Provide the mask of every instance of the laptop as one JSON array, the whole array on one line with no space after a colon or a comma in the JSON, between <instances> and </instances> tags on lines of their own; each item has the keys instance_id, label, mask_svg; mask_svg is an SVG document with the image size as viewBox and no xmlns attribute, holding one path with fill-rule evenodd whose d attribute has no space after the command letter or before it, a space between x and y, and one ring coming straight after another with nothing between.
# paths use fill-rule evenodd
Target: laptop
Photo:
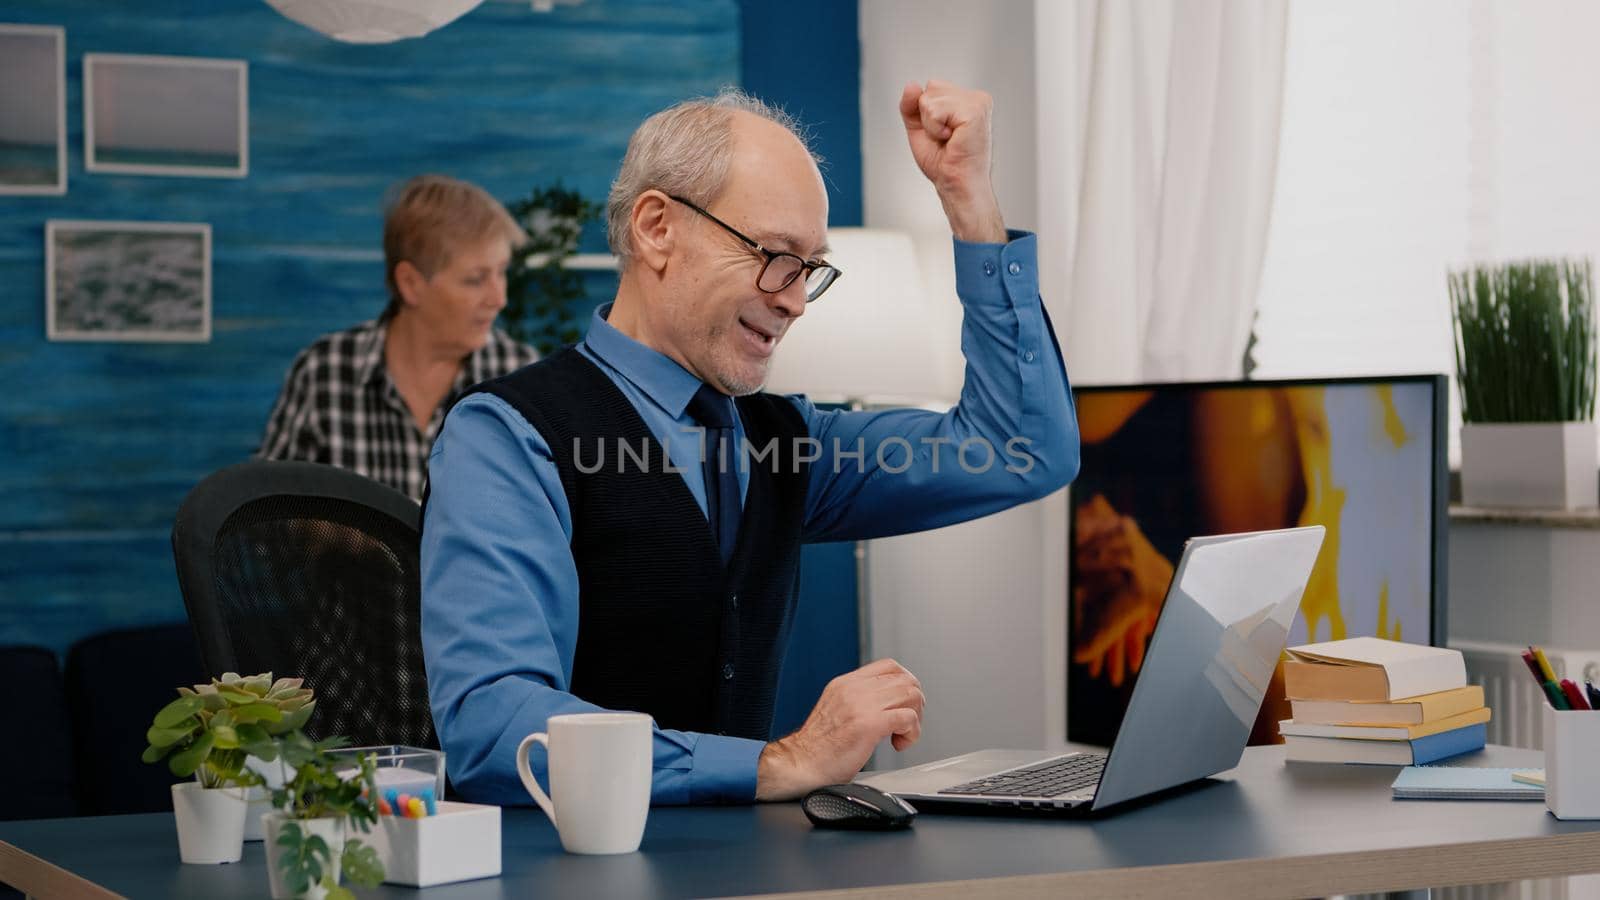
<instances>
[{"instance_id":1,"label":"laptop","mask_svg":"<svg viewBox=\"0 0 1600 900\"><path fill-rule=\"evenodd\" d=\"M1238 765L1324 539L1323 526L1192 538L1186 544L1171 581L1124 718L1109 753L985 750L899 770L865 773L855 780L936 811L1012 810L1065 815L1090 814L1209 777Z\"/></svg>"}]
</instances>

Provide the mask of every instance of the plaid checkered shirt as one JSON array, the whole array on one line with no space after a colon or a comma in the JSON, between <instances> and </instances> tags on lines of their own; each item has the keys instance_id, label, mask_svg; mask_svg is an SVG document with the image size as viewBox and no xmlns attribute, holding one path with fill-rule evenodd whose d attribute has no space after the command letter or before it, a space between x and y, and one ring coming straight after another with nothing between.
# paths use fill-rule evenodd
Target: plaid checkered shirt
<instances>
[{"instance_id":1,"label":"plaid checkered shirt","mask_svg":"<svg viewBox=\"0 0 1600 900\"><path fill-rule=\"evenodd\" d=\"M420 501L424 489L428 454L448 409L460 394L475 383L511 372L538 359L537 351L493 329L486 345L469 356L446 397L424 430L420 430L383 364L387 323L370 321L349 329L326 335L301 352L293 362L271 414L258 454L260 458L318 462L349 469L388 485Z\"/></svg>"}]
</instances>

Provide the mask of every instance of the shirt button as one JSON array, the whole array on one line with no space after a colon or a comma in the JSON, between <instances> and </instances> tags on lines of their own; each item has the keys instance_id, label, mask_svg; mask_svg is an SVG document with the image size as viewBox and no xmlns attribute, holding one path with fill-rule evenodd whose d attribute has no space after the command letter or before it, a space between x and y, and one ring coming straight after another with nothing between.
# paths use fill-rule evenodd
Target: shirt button
<instances>
[{"instance_id":1,"label":"shirt button","mask_svg":"<svg viewBox=\"0 0 1600 900\"><path fill-rule=\"evenodd\" d=\"M1029 363L1033 362L1035 359L1035 352L1029 349L1022 354L1023 361Z\"/></svg>"},{"instance_id":2,"label":"shirt button","mask_svg":"<svg viewBox=\"0 0 1600 900\"><path fill-rule=\"evenodd\" d=\"M737 594L733 594L730 598L730 609L737 610L739 606L739 597Z\"/></svg>"},{"instance_id":3,"label":"shirt button","mask_svg":"<svg viewBox=\"0 0 1600 900\"><path fill-rule=\"evenodd\" d=\"M725 664L722 669L722 673L724 680L730 680L734 677L735 671L735 667L731 664Z\"/></svg>"},{"instance_id":4,"label":"shirt button","mask_svg":"<svg viewBox=\"0 0 1600 900\"><path fill-rule=\"evenodd\" d=\"M1022 268L1018 262L1011 262L1008 266L1008 271L1011 275L1015 276L1021 273Z\"/></svg>"},{"instance_id":5,"label":"shirt button","mask_svg":"<svg viewBox=\"0 0 1600 900\"><path fill-rule=\"evenodd\" d=\"M983 264L983 270L985 275L990 276L994 275L996 271L996 267L992 261L985 261Z\"/></svg>"}]
</instances>

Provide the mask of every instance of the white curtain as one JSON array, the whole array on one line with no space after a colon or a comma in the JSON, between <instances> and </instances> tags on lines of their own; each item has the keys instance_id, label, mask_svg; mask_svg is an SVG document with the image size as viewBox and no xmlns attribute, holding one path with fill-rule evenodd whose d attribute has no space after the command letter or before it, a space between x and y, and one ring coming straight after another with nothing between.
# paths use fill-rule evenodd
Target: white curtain
<instances>
[{"instance_id":1,"label":"white curtain","mask_svg":"<svg viewBox=\"0 0 1600 900\"><path fill-rule=\"evenodd\" d=\"M1043 294L1049 299L1075 382L1090 383L1237 378L1251 327L1275 181L1286 38L1287 0L1036 0L1039 208Z\"/></svg>"}]
</instances>

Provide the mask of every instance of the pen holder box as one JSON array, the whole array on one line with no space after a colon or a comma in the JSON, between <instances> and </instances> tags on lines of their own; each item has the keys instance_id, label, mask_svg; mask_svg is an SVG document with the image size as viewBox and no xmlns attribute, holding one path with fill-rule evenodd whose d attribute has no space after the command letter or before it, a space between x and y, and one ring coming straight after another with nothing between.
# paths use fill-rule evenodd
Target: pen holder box
<instances>
[{"instance_id":1,"label":"pen holder box","mask_svg":"<svg viewBox=\"0 0 1600 900\"><path fill-rule=\"evenodd\" d=\"M1600 759L1600 711L1582 710L1556 710L1548 706L1543 709L1543 735L1545 759L1545 794L1547 809L1559 819L1600 819L1600 780L1595 777L1595 761Z\"/></svg>"},{"instance_id":2,"label":"pen holder box","mask_svg":"<svg viewBox=\"0 0 1600 900\"><path fill-rule=\"evenodd\" d=\"M426 887L500 875L502 862L501 807L447 801L437 803L437 814L415 819L383 814L368 837L384 866L385 882L416 887Z\"/></svg>"}]
</instances>

